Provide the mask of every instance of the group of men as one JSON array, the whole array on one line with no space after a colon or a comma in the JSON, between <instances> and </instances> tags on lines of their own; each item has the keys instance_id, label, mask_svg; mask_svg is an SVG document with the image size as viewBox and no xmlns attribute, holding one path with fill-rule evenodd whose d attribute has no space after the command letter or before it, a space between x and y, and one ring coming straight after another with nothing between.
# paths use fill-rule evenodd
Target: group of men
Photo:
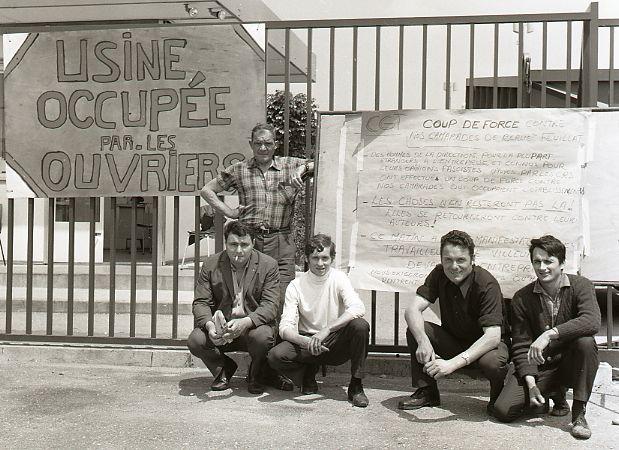
<instances>
[{"instance_id":1,"label":"group of men","mask_svg":"<svg viewBox=\"0 0 619 450\"><path fill-rule=\"evenodd\" d=\"M363 318L365 307L345 274L331 267L335 254L335 243L325 234L314 235L304 249L309 270L294 280L294 244L290 231L293 200L303 185L302 177L313 170L313 163L297 158L275 156L275 132L270 125L258 124L251 132L252 159L231 165L203 188L202 195L210 205L233 220L225 226L225 251L210 257L202 264L193 305L195 327L187 340L191 353L202 359L213 375L212 390L227 389L238 365L224 353L244 349L252 357L246 384L250 393L263 393L265 383L283 390L293 390L296 384L306 394L318 392L315 376L320 365L339 365L351 360L351 377L347 396L354 406L364 407L369 404L362 385L370 328ZM584 415L599 362L594 337L600 326L600 313L592 283L584 277L564 273L566 250L564 244L550 234L531 241L529 255L537 279L518 291L511 300L509 314L498 282L488 271L475 264L475 243L467 233L455 230L441 237L440 261L418 289L405 314L414 394L398 403L400 409L408 410L441 405L437 380L465 366L477 367L491 383L487 413L507 423L529 412L542 411L559 417L570 413L565 390L573 388L571 435L584 440L592 434ZM234 210L218 199L217 194L230 188L238 190L240 206ZM441 325L425 321L422 312L439 299ZM510 358L516 370L508 371Z\"/></svg>"}]
</instances>

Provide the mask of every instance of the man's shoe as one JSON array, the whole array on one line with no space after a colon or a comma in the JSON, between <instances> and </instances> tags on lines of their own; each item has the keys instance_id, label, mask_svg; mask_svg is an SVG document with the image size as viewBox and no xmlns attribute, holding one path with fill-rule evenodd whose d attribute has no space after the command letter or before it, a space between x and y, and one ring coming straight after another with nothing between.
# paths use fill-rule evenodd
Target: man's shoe
<instances>
[{"instance_id":1,"label":"man's shoe","mask_svg":"<svg viewBox=\"0 0 619 450\"><path fill-rule=\"evenodd\" d=\"M440 406L440 395L438 389L431 387L422 387L424 388L419 388L408 398L404 400L400 400L398 403L398 409L405 410L413 410L428 406Z\"/></svg>"},{"instance_id":2,"label":"man's shoe","mask_svg":"<svg viewBox=\"0 0 619 450\"><path fill-rule=\"evenodd\" d=\"M249 393L257 395L264 393L264 386L255 379L251 378L250 378L248 382L248 384L247 389Z\"/></svg>"},{"instance_id":3,"label":"man's shoe","mask_svg":"<svg viewBox=\"0 0 619 450\"><path fill-rule=\"evenodd\" d=\"M495 412L494 405L495 402L489 402L486 407L487 416L494 417Z\"/></svg>"},{"instance_id":4,"label":"man's shoe","mask_svg":"<svg viewBox=\"0 0 619 450\"><path fill-rule=\"evenodd\" d=\"M278 374L271 377L266 384L267 384L279 390L286 391L290 391L294 390L294 383L288 377Z\"/></svg>"},{"instance_id":5,"label":"man's shoe","mask_svg":"<svg viewBox=\"0 0 619 450\"><path fill-rule=\"evenodd\" d=\"M361 383L350 383L348 387L348 399L352 402L353 406L358 407L367 407L369 403L368 399L364 392L363 387Z\"/></svg>"},{"instance_id":6,"label":"man's shoe","mask_svg":"<svg viewBox=\"0 0 619 450\"><path fill-rule=\"evenodd\" d=\"M581 412L572 423L572 427L570 431L571 435L575 438L585 440L590 438L592 433L587 422L585 418L585 414Z\"/></svg>"},{"instance_id":7,"label":"man's shoe","mask_svg":"<svg viewBox=\"0 0 619 450\"><path fill-rule=\"evenodd\" d=\"M570 413L570 407L565 397L565 392L561 390L561 392L551 397L553 401L553 408L549 415L556 416L560 417L565 416Z\"/></svg>"},{"instance_id":8,"label":"man's shoe","mask_svg":"<svg viewBox=\"0 0 619 450\"><path fill-rule=\"evenodd\" d=\"M222 391L228 389L230 381L237 369L237 364L231 359L229 359L220 370L216 377L214 379L211 385L211 390L216 391Z\"/></svg>"},{"instance_id":9,"label":"man's shoe","mask_svg":"<svg viewBox=\"0 0 619 450\"><path fill-rule=\"evenodd\" d=\"M314 394L318 392L318 385L315 378L316 374L319 369L319 365L308 365L305 369L302 383L301 393L304 395Z\"/></svg>"},{"instance_id":10,"label":"man's shoe","mask_svg":"<svg viewBox=\"0 0 619 450\"><path fill-rule=\"evenodd\" d=\"M315 379L313 378L310 380L304 380L302 385L301 392L303 395L316 394L318 391L318 385Z\"/></svg>"}]
</instances>

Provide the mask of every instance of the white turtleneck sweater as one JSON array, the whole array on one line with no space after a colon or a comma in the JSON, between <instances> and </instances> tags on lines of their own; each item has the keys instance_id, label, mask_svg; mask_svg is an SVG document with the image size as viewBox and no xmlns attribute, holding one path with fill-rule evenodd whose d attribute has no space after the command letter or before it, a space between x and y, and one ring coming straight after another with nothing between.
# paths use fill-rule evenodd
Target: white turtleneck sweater
<instances>
[{"instance_id":1,"label":"white turtleneck sweater","mask_svg":"<svg viewBox=\"0 0 619 450\"><path fill-rule=\"evenodd\" d=\"M338 270L331 268L324 276L318 276L309 271L304 273L289 284L286 291L285 303L279 326L279 334L283 337L284 330L289 329L300 334L314 334L332 323L346 311L356 318L362 317L365 313L365 306L352 286L346 274Z\"/></svg>"}]
</instances>

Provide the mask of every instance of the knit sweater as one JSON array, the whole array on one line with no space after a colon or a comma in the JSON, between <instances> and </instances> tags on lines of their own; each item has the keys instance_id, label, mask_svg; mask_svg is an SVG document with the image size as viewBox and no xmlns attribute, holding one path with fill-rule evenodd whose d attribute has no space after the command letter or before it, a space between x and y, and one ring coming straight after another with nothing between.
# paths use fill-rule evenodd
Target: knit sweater
<instances>
[{"instance_id":1,"label":"knit sweater","mask_svg":"<svg viewBox=\"0 0 619 450\"><path fill-rule=\"evenodd\" d=\"M568 293L564 296L556 317L556 328L558 332L558 339L551 341L549 347L545 350L545 354L553 354L553 350L579 337L595 335L598 331L601 323L601 316L593 284L586 278L576 275L568 274L570 285L562 289L568 289ZM517 373L521 378L527 375L536 375L545 367L527 362L527 355L531 344L544 332L548 330L551 326L544 314L542 303L539 294L533 292L535 281L516 292L511 303L512 313L512 357Z\"/></svg>"},{"instance_id":2,"label":"knit sweater","mask_svg":"<svg viewBox=\"0 0 619 450\"><path fill-rule=\"evenodd\" d=\"M309 271L292 281L287 288L284 307L280 322L279 332L282 337L284 330L290 329L300 334L314 334L335 321L346 311L352 314L354 318L362 317L366 311L363 303L352 286L346 274L338 270L331 268L324 276L317 276Z\"/></svg>"}]
</instances>

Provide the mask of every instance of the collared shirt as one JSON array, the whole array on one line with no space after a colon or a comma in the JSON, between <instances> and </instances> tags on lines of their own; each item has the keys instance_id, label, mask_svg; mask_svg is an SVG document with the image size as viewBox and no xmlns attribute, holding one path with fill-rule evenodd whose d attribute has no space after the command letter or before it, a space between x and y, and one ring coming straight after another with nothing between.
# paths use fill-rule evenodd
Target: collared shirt
<instances>
[{"instance_id":1,"label":"collared shirt","mask_svg":"<svg viewBox=\"0 0 619 450\"><path fill-rule=\"evenodd\" d=\"M538 294L542 307L544 318L548 327L551 328L555 326L558 312L564 297L567 295L570 285L569 279L565 273L562 273L559 282L559 286L554 296L551 296L544 288L540 282L536 279L533 289L534 293Z\"/></svg>"},{"instance_id":2,"label":"collared shirt","mask_svg":"<svg viewBox=\"0 0 619 450\"><path fill-rule=\"evenodd\" d=\"M471 273L463 283L459 286L450 281L444 272L442 264L438 264L427 277L424 283L417 290L417 294L432 303L439 299L442 326L451 334L469 345L483 335L483 328L493 326L500 326L504 332L502 304L503 297L497 280L486 270L475 264Z\"/></svg>"},{"instance_id":3,"label":"collared shirt","mask_svg":"<svg viewBox=\"0 0 619 450\"><path fill-rule=\"evenodd\" d=\"M292 218L294 199L299 191L290 184L293 172L305 163L304 159L293 157L282 157L274 156L271 166L264 172L258 167L254 158L233 164L218 174L217 181L223 190L234 188L238 190L239 204L245 206L240 213L239 220L248 225L257 227L264 226L268 228L278 229L289 227Z\"/></svg>"},{"instance_id":4,"label":"collared shirt","mask_svg":"<svg viewBox=\"0 0 619 450\"><path fill-rule=\"evenodd\" d=\"M238 268L231 263L231 268L234 293L234 298L231 315L232 318L242 318L247 316L246 309L245 311L244 292L243 287L249 263L249 258L243 267Z\"/></svg>"}]
</instances>

